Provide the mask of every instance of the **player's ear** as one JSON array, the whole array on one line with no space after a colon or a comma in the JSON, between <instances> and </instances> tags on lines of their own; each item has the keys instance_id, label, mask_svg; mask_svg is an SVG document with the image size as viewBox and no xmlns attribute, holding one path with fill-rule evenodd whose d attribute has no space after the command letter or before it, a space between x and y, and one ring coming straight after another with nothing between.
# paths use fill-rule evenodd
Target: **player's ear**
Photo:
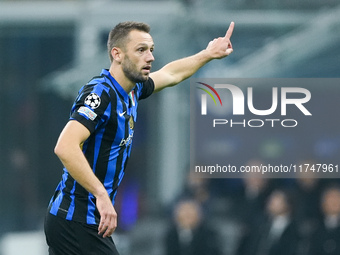
<instances>
[{"instance_id":1,"label":"player's ear","mask_svg":"<svg viewBox=\"0 0 340 255\"><path fill-rule=\"evenodd\" d=\"M111 51L111 55L113 59L119 63L121 63L122 59L123 55L122 57L123 53L122 55L123 51L119 48L117 47L113 47Z\"/></svg>"}]
</instances>

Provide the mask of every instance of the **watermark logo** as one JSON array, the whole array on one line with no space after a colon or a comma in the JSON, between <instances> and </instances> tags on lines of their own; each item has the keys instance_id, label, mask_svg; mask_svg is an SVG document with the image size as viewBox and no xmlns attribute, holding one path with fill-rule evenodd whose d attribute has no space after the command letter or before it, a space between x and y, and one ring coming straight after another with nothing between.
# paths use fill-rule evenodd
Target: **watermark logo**
<instances>
[{"instance_id":1,"label":"watermark logo","mask_svg":"<svg viewBox=\"0 0 340 255\"><path fill-rule=\"evenodd\" d=\"M312 115L303 104L307 103L311 99L311 95L310 91L304 88L287 87L283 87L281 90L281 115L287 115L287 105L291 104L296 106L304 115ZM227 89L231 93L233 101L233 115L245 115L245 97L243 91L238 87L234 85L230 84L215 84L214 87L202 82L196 82L203 85L210 89L217 97L219 100L222 107L222 101L220 96L215 89ZM261 110L254 107L253 91L253 87L247 87L247 102L248 110L255 115L261 116L270 115L276 111L278 107L278 88L273 86L272 91L272 106L268 109ZM202 93L201 98L201 115L207 115L207 95ZM211 92L206 89L198 87L200 89L206 92L213 100L216 106L217 105L216 101L214 97ZM287 97L292 93L303 95L303 97L299 98L291 98Z\"/></svg>"},{"instance_id":2,"label":"watermark logo","mask_svg":"<svg viewBox=\"0 0 340 255\"><path fill-rule=\"evenodd\" d=\"M277 112L278 108L280 108L280 116L287 116L287 106L291 105L292 107L296 107L303 115L308 116L312 115L305 105L305 104L309 102L311 98L311 94L308 89L300 87L272 87L271 90L270 107L266 109L259 109L254 106L254 98L253 87L246 87L247 92L245 96L244 92L237 86L232 84L222 83L217 83L212 85L202 82L195 82L201 85L196 87L196 88L205 92L201 94L201 115L203 116L208 114L208 102L207 96L208 94L216 106L223 106L221 97L217 90L222 91L219 93L229 93L232 97L232 114L235 116L246 115L245 110L246 105L249 113L258 116L267 116L268 118L264 119L250 119L248 120L244 119L239 121L217 118L213 118L213 126L230 124L230 126L242 125L244 127L262 127L268 122L273 128L278 121L282 127L294 127L298 125L298 121L294 119L284 119L270 118L269 116ZM216 98L219 101L218 105Z\"/></svg>"}]
</instances>

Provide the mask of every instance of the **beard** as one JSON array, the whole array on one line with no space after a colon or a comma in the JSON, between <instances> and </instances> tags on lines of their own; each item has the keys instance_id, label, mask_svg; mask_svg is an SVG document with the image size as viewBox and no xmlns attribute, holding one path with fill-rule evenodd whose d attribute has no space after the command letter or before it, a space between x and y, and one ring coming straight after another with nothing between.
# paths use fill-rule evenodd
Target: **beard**
<instances>
[{"instance_id":1,"label":"beard","mask_svg":"<svg viewBox=\"0 0 340 255\"><path fill-rule=\"evenodd\" d=\"M122 63L122 69L126 77L133 82L136 83L144 82L148 80L148 76L143 75L141 71L137 70L137 68L135 64L131 61L127 55L125 55L124 60Z\"/></svg>"}]
</instances>

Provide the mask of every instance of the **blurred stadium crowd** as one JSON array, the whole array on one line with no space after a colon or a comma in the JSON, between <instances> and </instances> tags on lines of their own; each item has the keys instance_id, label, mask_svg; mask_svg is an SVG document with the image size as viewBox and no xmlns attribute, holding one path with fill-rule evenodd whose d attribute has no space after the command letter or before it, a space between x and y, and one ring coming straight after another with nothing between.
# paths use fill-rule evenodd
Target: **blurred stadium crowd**
<instances>
[{"instance_id":1,"label":"blurred stadium crowd","mask_svg":"<svg viewBox=\"0 0 340 255\"><path fill-rule=\"evenodd\" d=\"M255 174L242 180L230 179L202 179L190 173L183 194L175 204L173 223L176 227L166 233L167 254L229 254L244 255L305 254L339 254L340 226L339 222L340 212L340 191L339 180L319 179L306 176L296 179L264 179ZM253 165L258 164L257 160L248 163ZM179 247L186 251L181 253Z\"/></svg>"}]
</instances>

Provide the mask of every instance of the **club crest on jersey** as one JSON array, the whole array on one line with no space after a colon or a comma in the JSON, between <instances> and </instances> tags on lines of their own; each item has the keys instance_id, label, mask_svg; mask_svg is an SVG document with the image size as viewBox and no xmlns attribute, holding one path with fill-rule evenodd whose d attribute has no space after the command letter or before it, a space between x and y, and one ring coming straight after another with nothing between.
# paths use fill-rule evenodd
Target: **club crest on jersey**
<instances>
[{"instance_id":1,"label":"club crest on jersey","mask_svg":"<svg viewBox=\"0 0 340 255\"><path fill-rule=\"evenodd\" d=\"M129 125L130 129L132 129L133 131L134 127L134 120L132 114L129 119Z\"/></svg>"},{"instance_id":2,"label":"club crest on jersey","mask_svg":"<svg viewBox=\"0 0 340 255\"><path fill-rule=\"evenodd\" d=\"M95 93L92 93L90 94L85 98L84 103L89 106L93 109L95 109L99 107L101 102L100 96Z\"/></svg>"}]
</instances>

